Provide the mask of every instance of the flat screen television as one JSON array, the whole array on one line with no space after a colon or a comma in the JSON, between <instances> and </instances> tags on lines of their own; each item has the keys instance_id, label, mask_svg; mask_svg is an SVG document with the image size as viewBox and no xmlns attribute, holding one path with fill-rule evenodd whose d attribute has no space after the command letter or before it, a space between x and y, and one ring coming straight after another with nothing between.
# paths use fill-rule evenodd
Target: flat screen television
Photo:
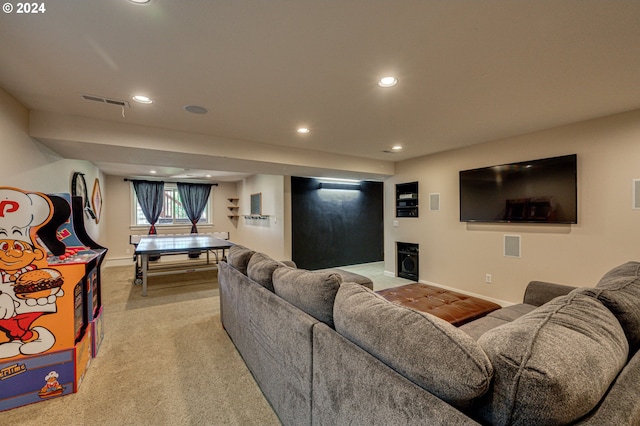
<instances>
[{"instance_id":1,"label":"flat screen television","mask_svg":"<svg viewBox=\"0 0 640 426\"><path fill-rule=\"evenodd\" d=\"M461 171L459 172L460 198L460 222L500 222L548 223L577 224L577 154L570 155Z\"/></svg>"}]
</instances>

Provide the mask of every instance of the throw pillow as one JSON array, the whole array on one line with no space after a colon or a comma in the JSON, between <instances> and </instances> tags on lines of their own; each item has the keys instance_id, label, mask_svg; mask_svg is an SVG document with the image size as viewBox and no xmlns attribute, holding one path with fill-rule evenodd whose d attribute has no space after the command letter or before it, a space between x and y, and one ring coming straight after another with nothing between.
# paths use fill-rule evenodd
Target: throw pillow
<instances>
[{"instance_id":1,"label":"throw pillow","mask_svg":"<svg viewBox=\"0 0 640 426\"><path fill-rule=\"evenodd\" d=\"M239 245L234 245L229 248L229 252L227 257L227 261L229 265L230 265L243 274L247 276L247 267L250 259L255 252L243 246Z\"/></svg>"},{"instance_id":2,"label":"throw pillow","mask_svg":"<svg viewBox=\"0 0 640 426\"><path fill-rule=\"evenodd\" d=\"M333 308L335 296L342 280L341 276L336 273L307 271L303 269L297 269L286 267L276 268L273 274L273 284L275 293L293 305L319 320L332 327L334 326L333 315Z\"/></svg>"},{"instance_id":3,"label":"throw pillow","mask_svg":"<svg viewBox=\"0 0 640 426\"><path fill-rule=\"evenodd\" d=\"M640 262L628 262L613 269L605 274L598 283L595 288L581 289L584 293L595 297L607 307L616 317L620 323L628 340L630 347L630 354L635 353L640 347Z\"/></svg>"},{"instance_id":4,"label":"throw pillow","mask_svg":"<svg viewBox=\"0 0 640 426\"><path fill-rule=\"evenodd\" d=\"M493 369L486 355L476 342L468 335L445 321L432 315L394 304L361 285L354 283L343 283L337 294L334 307L334 318L336 331L379 359L384 363L418 385L451 404L459 407L466 406L470 400L483 394L488 390L491 380Z\"/></svg>"},{"instance_id":5,"label":"throw pillow","mask_svg":"<svg viewBox=\"0 0 640 426\"><path fill-rule=\"evenodd\" d=\"M564 296L558 297L514 321L488 331L477 340L487 354L494 368L494 380L491 389L480 401L479 414L487 423L499 425L516 424L536 425L569 424L590 412L597 405L627 361L628 343L616 318L598 300L580 293L578 289Z\"/></svg>"},{"instance_id":6,"label":"throw pillow","mask_svg":"<svg viewBox=\"0 0 640 426\"><path fill-rule=\"evenodd\" d=\"M274 260L265 254L257 252L251 256L247 266L247 276L252 280L258 283L272 292L274 291L273 280L273 273L277 268L286 266L282 263Z\"/></svg>"}]
</instances>

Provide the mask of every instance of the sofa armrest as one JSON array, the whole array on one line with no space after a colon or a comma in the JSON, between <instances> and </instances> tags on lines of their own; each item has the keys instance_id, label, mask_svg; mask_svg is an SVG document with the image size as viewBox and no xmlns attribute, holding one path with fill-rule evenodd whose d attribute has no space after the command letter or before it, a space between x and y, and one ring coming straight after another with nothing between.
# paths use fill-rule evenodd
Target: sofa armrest
<instances>
[{"instance_id":1,"label":"sofa armrest","mask_svg":"<svg viewBox=\"0 0 640 426\"><path fill-rule=\"evenodd\" d=\"M338 273L342 278L342 282L354 282L363 286L373 291L373 283L371 279L365 276L349 271L337 268L325 268L327 269L316 270L316 272L329 272Z\"/></svg>"},{"instance_id":2,"label":"sofa armrest","mask_svg":"<svg viewBox=\"0 0 640 426\"><path fill-rule=\"evenodd\" d=\"M575 287L571 286L539 281L531 281L526 288L523 300L523 303L535 306L540 306L559 296L565 295L575 289Z\"/></svg>"}]
</instances>

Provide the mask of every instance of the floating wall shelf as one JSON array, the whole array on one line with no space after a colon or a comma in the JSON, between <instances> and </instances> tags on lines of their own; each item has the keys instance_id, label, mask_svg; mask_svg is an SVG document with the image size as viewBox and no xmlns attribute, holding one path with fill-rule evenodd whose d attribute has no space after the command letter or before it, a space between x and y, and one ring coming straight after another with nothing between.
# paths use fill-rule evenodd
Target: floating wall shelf
<instances>
[{"instance_id":1,"label":"floating wall shelf","mask_svg":"<svg viewBox=\"0 0 640 426\"><path fill-rule=\"evenodd\" d=\"M239 216L238 212L239 210L238 202L239 200L238 198L230 197L231 198L227 198L228 202L232 204L227 206L229 212L227 216L231 219L237 219Z\"/></svg>"}]
</instances>

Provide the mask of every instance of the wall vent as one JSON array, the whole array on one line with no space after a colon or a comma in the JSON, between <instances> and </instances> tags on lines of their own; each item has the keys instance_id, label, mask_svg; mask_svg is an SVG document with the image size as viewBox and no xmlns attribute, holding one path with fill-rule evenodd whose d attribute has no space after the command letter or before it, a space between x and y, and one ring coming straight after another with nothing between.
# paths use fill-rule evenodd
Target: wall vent
<instances>
[{"instance_id":1,"label":"wall vent","mask_svg":"<svg viewBox=\"0 0 640 426\"><path fill-rule=\"evenodd\" d=\"M506 257L521 258L521 243L519 235L504 235L504 256Z\"/></svg>"},{"instance_id":2,"label":"wall vent","mask_svg":"<svg viewBox=\"0 0 640 426\"><path fill-rule=\"evenodd\" d=\"M429 210L432 211L440 211L440 194L438 193L430 193L429 196Z\"/></svg>"},{"instance_id":3,"label":"wall vent","mask_svg":"<svg viewBox=\"0 0 640 426\"><path fill-rule=\"evenodd\" d=\"M130 106L127 101L110 98L100 96L85 94L81 95L84 100L96 102L124 107L128 108Z\"/></svg>"}]
</instances>

